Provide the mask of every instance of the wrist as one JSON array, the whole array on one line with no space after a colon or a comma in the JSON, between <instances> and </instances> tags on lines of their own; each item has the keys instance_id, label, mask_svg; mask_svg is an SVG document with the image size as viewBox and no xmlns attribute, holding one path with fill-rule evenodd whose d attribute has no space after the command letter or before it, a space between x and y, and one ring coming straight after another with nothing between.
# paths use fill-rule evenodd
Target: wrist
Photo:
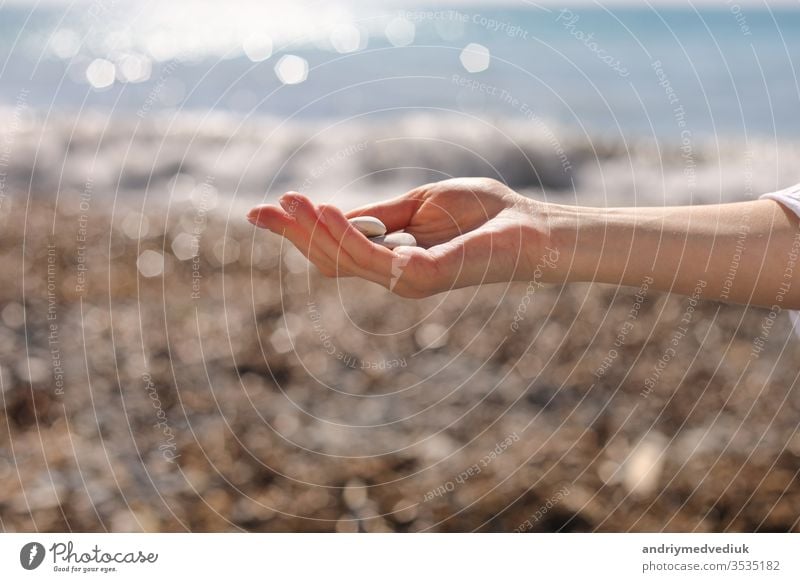
<instances>
[{"instance_id":1,"label":"wrist","mask_svg":"<svg viewBox=\"0 0 800 582\"><path fill-rule=\"evenodd\" d=\"M532 266L531 273L544 283L560 283L602 280L608 278L613 279L613 275L605 272L603 267L604 259L617 254L618 249L610 249L610 242L615 241L608 230L614 225L605 209L564 205L551 203L537 203L534 213L539 239L538 244L530 245L531 253L528 260ZM549 268L541 270L544 257L548 259Z\"/></svg>"},{"instance_id":2,"label":"wrist","mask_svg":"<svg viewBox=\"0 0 800 582\"><path fill-rule=\"evenodd\" d=\"M661 245L671 232L664 224L665 214L658 208L641 210L628 208L600 208L558 205L551 205L547 213L549 225L549 245L558 250L562 258L553 273L553 282L598 282L614 284L633 284L652 272L653 262Z\"/></svg>"}]
</instances>

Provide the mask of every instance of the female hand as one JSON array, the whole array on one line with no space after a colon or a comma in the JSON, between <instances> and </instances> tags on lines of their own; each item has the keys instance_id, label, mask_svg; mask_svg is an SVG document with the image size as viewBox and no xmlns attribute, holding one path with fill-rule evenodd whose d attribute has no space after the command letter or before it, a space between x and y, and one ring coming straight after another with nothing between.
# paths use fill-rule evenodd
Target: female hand
<instances>
[{"instance_id":1,"label":"female hand","mask_svg":"<svg viewBox=\"0 0 800 582\"><path fill-rule=\"evenodd\" d=\"M521 196L498 181L484 178L458 178L421 186L395 199L362 207L345 214L335 207L325 204L316 206L303 195L291 191L280 198L280 206L262 205L250 211L247 218L254 224L285 236L326 276L357 276L380 284L403 297L424 297L451 289L483 283L506 281L530 277L547 243L547 226L540 209L543 204ZM348 219L356 216L373 216L381 220L390 232L404 230L416 238L419 247L400 247L390 250L371 242L348 223Z\"/></svg>"}]
</instances>

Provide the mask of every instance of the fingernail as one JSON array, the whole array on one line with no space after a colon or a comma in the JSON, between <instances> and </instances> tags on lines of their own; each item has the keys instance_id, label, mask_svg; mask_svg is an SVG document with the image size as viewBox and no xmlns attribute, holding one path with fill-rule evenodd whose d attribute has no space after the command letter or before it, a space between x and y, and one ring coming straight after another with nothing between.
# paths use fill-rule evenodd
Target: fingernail
<instances>
[{"instance_id":1,"label":"fingernail","mask_svg":"<svg viewBox=\"0 0 800 582\"><path fill-rule=\"evenodd\" d=\"M259 221L261 209L257 207L250 210L246 216L247 220L253 225L260 226Z\"/></svg>"}]
</instances>

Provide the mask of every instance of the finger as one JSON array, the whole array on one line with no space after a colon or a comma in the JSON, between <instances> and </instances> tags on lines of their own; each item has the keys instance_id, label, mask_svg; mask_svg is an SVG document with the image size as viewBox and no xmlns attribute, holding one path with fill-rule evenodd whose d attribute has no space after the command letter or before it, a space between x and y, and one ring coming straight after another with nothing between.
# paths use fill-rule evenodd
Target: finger
<instances>
[{"instance_id":1,"label":"finger","mask_svg":"<svg viewBox=\"0 0 800 582\"><path fill-rule=\"evenodd\" d=\"M297 219L296 213L292 210L292 215L284 208L272 205L262 205L252 209L247 216L248 220L256 226L270 230L285 237L308 259L325 275L330 276L337 274L335 262L331 260L327 254L320 252L312 246L309 234Z\"/></svg>"},{"instance_id":2,"label":"finger","mask_svg":"<svg viewBox=\"0 0 800 582\"><path fill-rule=\"evenodd\" d=\"M253 208L248 212L247 217L248 221L258 227L268 229L281 235L283 231L293 220L281 207L273 205L264 204Z\"/></svg>"},{"instance_id":3,"label":"finger","mask_svg":"<svg viewBox=\"0 0 800 582\"><path fill-rule=\"evenodd\" d=\"M295 192L287 192L280 200L281 205L286 209L291 209L298 224L305 230L309 245L309 253L327 257L327 262L337 274L344 276L351 276L360 270L348 253L342 249L339 243L332 236L327 227L320 219L320 211L307 197Z\"/></svg>"},{"instance_id":4,"label":"finger","mask_svg":"<svg viewBox=\"0 0 800 582\"><path fill-rule=\"evenodd\" d=\"M388 201L366 205L350 211L346 213L346 218L351 218L359 216L372 216L382 221L390 232L401 230L409 225L414 215L422 203L422 200L410 196L407 194Z\"/></svg>"},{"instance_id":5,"label":"finger","mask_svg":"<svg viewBox=\"0 0 800 582\"><path fill-rule=\"evenodd\" d=\"M296 192L288 192L279 198L279 202L283 208L305 232L305 236L310 246L317 246L314 239L320 236L321 231L325 230L323 225L320 221L315 207L308 198Z\"/></svg>"},{"instance_id":6,"label":"finger","mask_svg":"<svg viewBox=\"0 0 800 582\"><path fill-rule=\"evenodd\" d=\"M399 257L390 250L371 242L351 225L340 210L330 205L320 205L320 217L324 222L333 238L352 259L355 265L360 268L363 273L363 277L386 285L391 271L392 261Z\"/></svg>"},{"instance_id":7,"label":"finger","mask_svg":"<svg viewBox=\"0 0 800 582\"><path fill-rule=\"evenodd\" d=\"M340 241L342 246L359 266L364 268L366 273L360 276L378 283L393 291L409 297L425 297L443 290L442 284L448 278L443 276L442 265L436 265L435 260L427 250L417 247L401 247L391 250L371 242L351 225L340 211L334 207L322 205L320 215L334 238Z\"/></svg>"},{"instance_id":8,"label":"finger","mask_svg":"<svg viewBox=\"0 0 800 582\"><path fill-rule=\"evenodd\" d=\"M345 277L351 275L342 269L339 269L335 261L331 259L329 255L321 250L318 246L314 245L309 236L309 233L303 228L299 224L295 224L286 229L284 235L300 252L326 276L331 277Z\"/></svg>"},{"instance_id":9,"label":"finger","mask_svg":"<svg viewBox=\"0 0 800 582\"><path fill-rule=\"evenodd\" d=\"M286 193L279 198L279 202L284 211L304 228L310 232L313 231L315 227L319 225L319 221L313 203L305 196L296 192L291 191Z\"/></svg>"}]
</instances>

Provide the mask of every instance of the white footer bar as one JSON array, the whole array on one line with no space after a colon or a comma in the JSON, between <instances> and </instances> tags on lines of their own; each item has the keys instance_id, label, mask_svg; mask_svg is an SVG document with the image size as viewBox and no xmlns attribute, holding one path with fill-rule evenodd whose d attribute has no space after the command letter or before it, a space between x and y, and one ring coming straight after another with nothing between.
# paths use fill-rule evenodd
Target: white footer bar
<instances>
[{"instance_id":1,"label":"white footer bar","mask_svg":"<svg viewBox=\"0 0 800 582\"><path fill-rule=\"evenodd\" d=\"M543 579L585 576L592 580L800 580L800 534L1 534L0 539L0 580L92 579L97 580L167 580L169 576L228 577L233 581L245 576L266 580L385 581L433 580L435 575L458 581L476 580Z\"/></svg>"}]
</instances>

